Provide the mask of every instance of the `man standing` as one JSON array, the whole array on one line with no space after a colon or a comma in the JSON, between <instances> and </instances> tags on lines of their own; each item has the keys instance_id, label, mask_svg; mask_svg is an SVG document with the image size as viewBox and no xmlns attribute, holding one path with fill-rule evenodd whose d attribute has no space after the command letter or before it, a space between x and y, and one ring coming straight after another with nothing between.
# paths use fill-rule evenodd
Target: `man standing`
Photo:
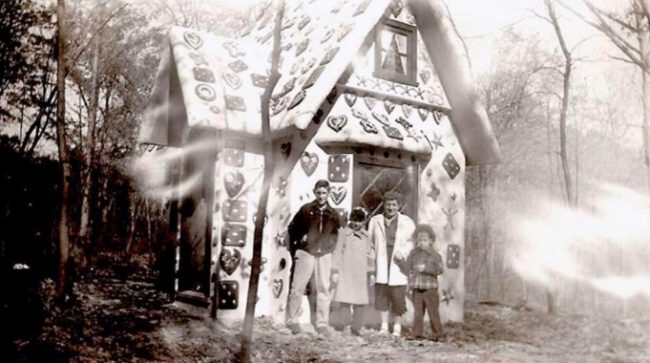
<instances>
[{"instance_id":1,"label":"man standing","mask_svg":"<svg viewBox=\"0 0 650 363\"><path fill-rule=\"evenodd\" d=\"M403 274L395 261L406 258L413 247L412 241L409 240L416 226L410 217L400 213L401 194L390 190L383 195L383 214L372 217L369 223L369 232L375 251L376 270L375 297L375 308L381 312L381 328L380 333L389 333L389 316L394 321L393 335L400 336L401 332L401 317L406 311L406 286L408 282L407 276Z\"/></svg>"},{"instance_id":2,"label":"man standing","mask_svg":"<svg viewBox=\"0 0 650 363\"><path fill-rule=\"evenodd\" d=\"M301 302L308 282L312 280L312 287L316 292L316 311L315 326L318 333L327 335L328 331L330 301L331 255L334 250L340 225L338 214L328 203L330 188L329 182L325 180L319 180L314 187L315 200L302 206L290 223L288 228L290 247L295 252L293 274L287 307L287 326L293 334L300 333L301 329L298 323Z\"/></svg>"}]
</instances>

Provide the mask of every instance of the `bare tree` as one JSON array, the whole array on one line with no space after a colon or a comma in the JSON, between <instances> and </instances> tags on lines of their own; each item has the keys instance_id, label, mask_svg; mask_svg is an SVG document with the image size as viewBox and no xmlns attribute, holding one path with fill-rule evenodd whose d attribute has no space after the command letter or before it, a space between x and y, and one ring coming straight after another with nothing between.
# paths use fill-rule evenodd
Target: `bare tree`
<instances>
[{"instance_id":1,"label":"bare tree","mask_svg":"<svg viewBox=\"0 0 650 363\"><path fill-rule=\"evenodd\" d=\"M274 169L272 149L272 140L270 128L270 103L273 90L280 77L279 68L281 48L281 28L284 11L284 0L280 0L276 15L274 31L274 38L271 61L271 71L268 85L262 97L261 104L262 126L262 134L264 146L264 171L262 187L256 214L253 242L253 251L245 317L241 339L240 361L245 362L250 362L251 344L254 318L262 256L263 235L266 216L266 212L271 180Z\"/></svg>"},{"instance_id":2,"label":"bare tree","mask_svg":"<svg viewBox=\"0 0 650 363\"><path fill-rule=\"evenodd\" d=\"M69 235L67 214L68 210L69 178L71 174L70 169L66 146L65 123L65 80L66 76L65 65L65 46L66 34L65 11L65 0L57 0L57 43L58 47L57 66L57 105L56 120L57 142L58 151L61 168L61 194L59 224L58 230L59 234L59 279L57 287L57 296L62 297L65 295L67 274L66 271L69 253Z\"/></svg>"},{"instance_id":3,"label":"bare tree","mask_svg":"<svg viewBox=\"0 0 650 363\"><path fill-rule=\"evenodd\" d=\"M562 5L586 23L598 30L608 38L625 57L613 56L612 58L631 64L640 69L642 79L643 129L644 163L646 168L647 186L650 191L650 0L630 0L629 6L624 9L624 13L620 14L613 11L606 10L595 5L592 0L582 0L595 19L590 19L565 4Z\"/></svg>"}]
</instances>

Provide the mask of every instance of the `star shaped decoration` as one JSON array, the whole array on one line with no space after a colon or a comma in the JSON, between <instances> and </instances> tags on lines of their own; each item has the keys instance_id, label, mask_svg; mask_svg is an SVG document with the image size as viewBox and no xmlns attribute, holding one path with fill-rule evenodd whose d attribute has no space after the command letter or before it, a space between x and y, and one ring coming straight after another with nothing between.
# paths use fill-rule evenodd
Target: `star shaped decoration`
<instances>
[{"instance_id":1,"label":"star shaped decoration","mask_svg":"<svg viewBox=\"0 0 650 363\"><path fill-rule=\"evenodd\" d=\"M455 299L455 298L452 294L451 288L447 288L449 289L444 289L442 290L443 296L441 300L443 302L448 305L449 305L450 301Z\"/></svg>"},{"instance_id":2,"label":"star shaped decoration","mask_svg":"<svg viewBox=\"0 0 650 363\"><path fill-rule=\"evenodd\" d=\"M435 133L434 133L432 142L436 150L440 147L444 147L444 145L442 142L442 136L440 136Z\"/></svg>"},{"instance_id":3,"label":"star shaped decoration","mask_svg":"<svg viewBox=\"0 0 650 363\"><path fill-rule=\"evenodd\" d=\"M367 79L365 77L358 75L357 76L357 82L359 86L367 87Z\"/></svg>"},{"instance_id":4,"label":"star shaped decoration","mask_svg":"<svg viewBox=\"0 0 650 363\"><path fill-rule=\"evenodd\" d=\"M427 194L434 202L438 200L437 199L441 192L439 188L437 187L435 183L431 183L431 189Z\"/></svg>"}]
</instances>

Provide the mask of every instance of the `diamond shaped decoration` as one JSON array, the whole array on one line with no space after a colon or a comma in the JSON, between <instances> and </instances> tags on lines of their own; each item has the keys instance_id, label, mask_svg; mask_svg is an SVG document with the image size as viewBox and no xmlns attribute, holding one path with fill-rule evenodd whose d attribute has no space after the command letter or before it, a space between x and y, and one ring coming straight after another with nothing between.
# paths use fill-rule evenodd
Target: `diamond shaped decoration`
<instances>
[{"instance_id":1,"label":"diamond shaped decoration","mask_svg":"<svg viewBox=\"0 0 650 363\"><path fill-rule=\"evenodd\" d=\"M296 57L301 55L307 48L309 44L309 39L305 39L305 40L297 45L296 50Z\"/></svg>"},{"instance_id":2,"label":"diamond shaped decoration","mask_svg":"<svg viewBox=\"0 0 650 363\"><path fill-rule=\"evenodd\" d=\"M195 64L197 66L203 66L203 65L207 66L210 64L209 63L202 54L194 53L189 53L189 55L192 60Z\"/></svg>"},{"instance_id":3,"label":"diamond shaped decoration","mask_svg":"<svg viewBox=\"0 0 650 363\"><path fill-rule=\"evenodd\" d=\"M370 2L370 0L364 0L363 2L358 5L353 15L354 16L356 16L362 14L367 8Z\"/></svg>"},{"instance_id":4,"label":"diamond shaped decoration","mask_svg":"<svg viewBox=\"0 0 650 363\"><path fill-rule=\"evenodd\" d=\"M225 98L226 108L234 111L238 111L245 112L246 108L245 103L243 98L239 96L226 95Z\"/></svg>"},{"instance_id":5,"label":"diamond shaped decoration","mask_svg":"<svg viewBox=\"0 0 650 363\"><path fill-rule=\"evenodd\" d=\"M225 310L232 310L237 309L238 305L239 295L239 285L238 281L224 281L219 281L218 298L219 296L218 308Z\"/></svg>"},{"instance_id":6,"label":"diamond shaped decoration","mask_svg":"<svg viewBox=\"0 0 650 363\"><path fill-rule=\"evenodd\" d=\"M304 89L301 89L294 97L291 103L288 108L290 110L294 108L300 104L304 99L306 95L306 93Z\"/></svg>"},{"instance_id":7,"label":"diamond shaped decoration","mask_svg":"<svg viewBox=\"0 0 650 363\"><path fill-rule=\"evenodd\" d=\"M460 246L456 244L449 244L447 247L447 254L446 258L447 262L447 268L451 269L455 269L459 268L460 260Z\"/></svg>"},{"instance_id":8,"label":"diamond shaped decoration","mask_svg":"<svg viewBox=\"0 0 650 363\"><path fill-rule=\"evenodd\" d=\"M215 78L213 73L210 69L198 67L194 67L193 70L194 79L197 81L201 82L210 83L215 83Z\"/></svg>"},{"instance_id":9,"label":"diamond shaped decoration","mask_svg":"<svg viewBox=\"0 0 650 363\"><path fill-rule=\"evenodd\" d=\"M335 56L338 52L339 51L339 47L336 47L329 49L326 53L323 59L321 60L320 65L324 65L330 62Z\"/></svg>"},{"instance_id":10,"label":"diamond shaped decoration","mask_svg":"<svg viewBox=\"0 0 650 363\"><path fill-rule=\"evenodd\" d=\"M387 136L391 138L399 140L403 140L403 137L399 130L397 128L390 126L388 126L384 125L383 128Z\"/></svg>"},{"instance_id":11,"label":"diamond shaped decoration","mask_svg":"<svg viewBox=\"0 0 650 363\"><path fill-rule=\"evenodd\" d=\"M318 79L324 70L326 68L323 66L319 66L321 67L316 68L309 77L306 81L303 87L308 88L314 85L314 84Z\"/></svg>"},{"instance_id":12,"label":"diamond shaped decoration","mask_svg":"<svg viewBox=\"0 0 650 363\"><path fill-rule=\"evenodd\" d=\"M252 73L251 74L251 79L254 86L262 88L266 88L268 85L269 78L268 76Z\"/></svg>"},{"instance_id":13,"label":"diamond shaped decoration","mask_svg":"<svg viewBox=\"0 0 650 363\"><path fill-rule=\"evenodd\" d=\"M245 246L246 242L247 234L247 229L245 225L237 224L225 223L222 228L221 235L221 241L223 246L228 246L241 247Z\"/></svg>"},{"instance_id":14,"label":"diamond shaped decoration","mask_svg":"<svg viewBox=\"0 0 650 363\"><path fill-rule=\"evenodd\" d=\"M244 71L248 69L248 65L243 61L241 60L237 60L228 64L228 67L237 73Z\"/></svg>"},{"instance_id":15,"label":"diamond shaped decoration","mask_svg":"<svg viewBox=\"0 0 650 363\"><path fill-rule=\"evenodd\" d=\"M225 164L229 166L240 167L244 166L244 151L240 149L234 148L224 148L224 158Z\"/></svg>"},{"instance_id":16,"label":"diamond shaped decoration","mask_svg":"<svg viewBox=\"0 0 650 363\"><path fill-rule=\"evenodd\" d=\"M349 179L350 159L347 155L333 155L329 157L328 164L328 179L332 182L345 182Z\"/></svg>"},{"instance_id":17,"label":"diamond shaped decoration","mask_svg":"<svg viewBox=\"0 0 650 363\"><path fill-rule=\"evenodd\" d=\"M460 171L460 166L456 160L455 159L452 153L448 153L445 157L442 162L442 165L444 169L452 180L457 176Z\"/></svg>"},{"instance_id":18,"label":"diamond shaped decoration","mask_svg":"<svg viewBox=\"0 0 650 363\"><path fill-rule=\"evenodd\" d=\"M246 222L247 216L247 202L239 200L228 200L224 203L223 214L223 220L226 222Z\"/></svg>"}]
</instances>

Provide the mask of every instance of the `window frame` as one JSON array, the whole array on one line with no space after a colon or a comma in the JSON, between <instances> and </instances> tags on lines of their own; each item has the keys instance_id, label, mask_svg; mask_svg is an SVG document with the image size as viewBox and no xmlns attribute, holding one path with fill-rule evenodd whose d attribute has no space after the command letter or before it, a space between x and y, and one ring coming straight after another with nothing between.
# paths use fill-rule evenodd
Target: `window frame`
<instances>
[{"instance_id":1,"label":"window frame","mask_svg":"<svg viewBox=\"0 0 650 363\"><path fill-rule=\"evenodd\" d=\"M415 26L390 19L384 17L377 25L375 31L375 60L373 76L377 78L413 86L418 86L417 79L417 29ZM406 36L407 40L406 59L407 59L406 70L406 75L386 70L381 68L382 58L382 46L381 35L384 28L397 34Z\"/></svg>"},{"instance_id":2,"label":"window frame","mask_svg":"<svg viewBox=\"0 0 650 363\"><path fill-rule=\"evenodd\" d=\"M414 221L418 221L419 207L419 200L418 195L420 180L419 181L420 171L420 166L418 162L414 161L408 161L407 157L400 160L392 158L383 158L366 155L354 155L353 162L353 184L352 188L353 192L353 206L361 206L360 199L362 191L361 180L361 164L393 169L402 170L407 173L410 173L414 184L410 198L403 195L401 208L407 201L412 207L412 215L408 216ZM372 211L368 211L370 214Z\"/></svg>"}]
</instances>

